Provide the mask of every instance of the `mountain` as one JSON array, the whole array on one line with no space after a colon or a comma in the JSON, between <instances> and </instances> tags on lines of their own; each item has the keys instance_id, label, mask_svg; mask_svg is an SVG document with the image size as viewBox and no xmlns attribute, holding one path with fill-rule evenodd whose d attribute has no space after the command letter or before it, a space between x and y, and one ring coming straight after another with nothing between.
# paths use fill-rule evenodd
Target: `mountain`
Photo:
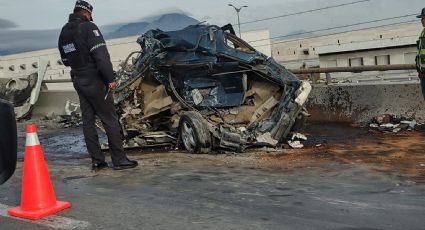
<instances>
[{"instance_id":1,"label":"mountain","mask_svg":"<svg viewBox=\"0 0 425 230\"><path fill-rule=\"evenodd\" d=\"M160 29L164 31L168 31L179 30L184 28L190 25L198 24L200 22L193 18L183 14L177 13L170 13L159 16L155 17L150 17L151 21L149 22L145 21L130 23L122 26L115 31L104 35L107 38L116 38L132 36L141 35L149 30L154 29Z\"/></svg>"},{"instance_id":2,"label":"mountain","mask_svg":"<svg viewBox=\"0 0 425 230\"><path fill-rule=\"evenodd\" d=\"M136 22L132 23L126 24L120 27L116 30L112 32L108 33L105 34L105 38L108 39L119 38L137 35L141 34L144 30L149 24L148 22Z\"/></svg>"},{"instance_id":3,"label":"mountain","mask_svg":"<svg viewBox=\"0 0 425 230\"><path fill-rule=\"evenodd\" d=\"M151 29L156 29L158 28L164 31L170 31L179 30L184 28L190 25L194 25L199 23L199 21L193 18L186 15L175 13L170 13L172 14L167 14L163 15L159 18L153 21L146 27L144 32L145 32Z\"/></svg>"},{"instance_id":4,"label":"mountain","mask_svg":"<svg viewBox=\"0 0 425 230\"><path fill-rule=\"evenodd\" d=\"M178 13L169 13L167 14L152 16L137 22L125 23L101 26L101 30L105 37L105 39L109 39L141 35L151 29L160 29L166 31L183 29L185 27L199 23L199 21L184 14ZM0 45L0 56L5 55L51 48L56 48L60 30L16 30L0 29L0 36L1 40Z\"/></svg>"},{"instance_id":5,"label":"mountain","mask_svg":"<svg viewBox=\"0 0 425 230\"><path fill-rule=\"evenodd\" d=\"M40 50L48 48L53 48L57 47L58 38L61 30L0 30L0 56L4 55L8 55L17 53L33 51Z\"/></svg>"},{"instance_id":6,"label":"mountain","mask_svg":"<svg viewBox=\"0 0 425 230\"><path fill-rule=\"evenodd\" d=\"M6 29L15 28L17 27L16 23L13 22L6 19L0 18L0 29Z\"/></svg>"},{"instance_id":7,"label":"mountain","mask_svg":"<svg viewBox=\"0 0 425 230\"><path fill-rule=\"evenodd\" d=\"M114 32L123 26L129 23L127 21L126 23L122 23L110 24L99 26L100 29L103 34L108 34Z\"/></svg>"}]
</instances>

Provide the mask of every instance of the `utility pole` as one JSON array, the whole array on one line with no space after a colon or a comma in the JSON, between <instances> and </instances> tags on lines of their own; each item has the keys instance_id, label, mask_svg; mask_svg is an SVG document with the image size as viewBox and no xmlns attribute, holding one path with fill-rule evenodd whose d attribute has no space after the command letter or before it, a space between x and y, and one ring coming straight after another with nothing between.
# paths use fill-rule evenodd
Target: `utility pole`
<instances>
[{"instance_id":1,"label":"utility pole","mask_svg":"<svg viewBox=\"0 0 425 230\"><path fill-rule=\"evenodd\" d=\"M244 8L249 6L245 6L247 5L237 8L239 7L236 7L232 4L228 4L228 6L230 6L234 8L237 14L238 20L239 38L240 37L241 39L241 35L240 20L240 16L239 14L243 7Z\"/></svg>"}]
</instances>

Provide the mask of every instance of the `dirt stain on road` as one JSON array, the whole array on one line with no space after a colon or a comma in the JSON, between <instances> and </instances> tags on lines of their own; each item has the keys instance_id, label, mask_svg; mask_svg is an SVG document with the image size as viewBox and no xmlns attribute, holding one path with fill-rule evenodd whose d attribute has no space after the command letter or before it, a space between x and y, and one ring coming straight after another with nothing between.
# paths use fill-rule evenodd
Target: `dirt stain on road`
<instances>
[{"instance_id":1,"label":"dirt stain on road","mask_svg":"<svg viewBox=\"0 0 425 230\"><path fill-rule=\"evenodd\" d=\"M425 183L425 134L421 132L383 133L371 132L364 128L353 127L346 125L341 125L326 126L318 136L318 128L323 127L322 125L312 125L307 132L313 139L308 147L299 150L285 149L280 153L272 155L261 153L259 154L262 161L274 164L293 165L302 165L317 166L321 164L332 162L346 164L364 165L378 171L403 176L411 177L413 181Z\"/></svg>"}]
</instances>

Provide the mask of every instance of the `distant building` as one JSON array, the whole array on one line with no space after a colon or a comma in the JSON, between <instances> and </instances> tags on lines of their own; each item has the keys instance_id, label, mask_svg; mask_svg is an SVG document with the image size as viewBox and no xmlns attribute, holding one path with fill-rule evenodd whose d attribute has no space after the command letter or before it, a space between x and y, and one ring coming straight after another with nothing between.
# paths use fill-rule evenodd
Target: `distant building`
<instances>
[{"instance_id":1,"label":"distant building","mask_svg":"<svg viewBox=\"0 0 425 230\"><path fill-rule=\"evenodd\" d=\"M244 32L241 35L242 39L246 41L257 50L262 53L268 56L272 56L272 51L270 38L270 34L269 30L258 30L254 31L250 31Z\"/></svg>"},{"instance_id":2,"label":"distant building","mask_svg":"<svg viewBox=\"0 0 425 230\"><path fill-rule=\"evenodd\" d=\"M280 63L291 69L322 67L342 67L370 65L409 64L415 64L416 48L416 42L422 29L421 23L410 23L388 26L384 26L371 29L366 29L315 37L283 40L272 42L272 56ZM412 75L416 71L403 71L408 75ZM336 74L340 76L353 75L352 73L343 74ZM366 73L369 75L375 75L378 73Z\"/></svg>"}]
</instances>

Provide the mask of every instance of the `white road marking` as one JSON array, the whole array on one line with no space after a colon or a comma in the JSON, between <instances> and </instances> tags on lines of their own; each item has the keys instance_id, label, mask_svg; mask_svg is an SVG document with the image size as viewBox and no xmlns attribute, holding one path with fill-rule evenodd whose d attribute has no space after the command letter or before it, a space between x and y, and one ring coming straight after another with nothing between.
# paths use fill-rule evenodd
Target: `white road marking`
<instances>
[{"instance_id":1,"label":"white road marking","mask_svg":"<svg viewBox=\"0 0 425 230\"><path fill-rule=\"evenodd\" d=\"M54 215L43 218L39 220L33 221L30 220L13 217L7 214L7 210L12 207L10 207L0 203L0 216L8 217L13 219L22 221L39 225L56 229L75 230L83 229L87 229L90 225L88 221L82 221L64 217Z\"/></svg>"}]
</instances>

